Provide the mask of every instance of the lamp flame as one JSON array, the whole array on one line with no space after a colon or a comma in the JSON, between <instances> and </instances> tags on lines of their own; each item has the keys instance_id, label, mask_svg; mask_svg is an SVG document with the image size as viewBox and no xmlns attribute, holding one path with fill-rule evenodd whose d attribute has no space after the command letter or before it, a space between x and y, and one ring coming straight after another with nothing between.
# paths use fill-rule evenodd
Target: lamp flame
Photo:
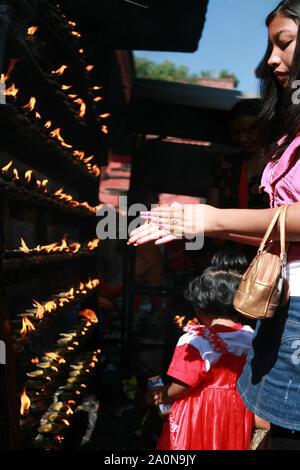
<instances>
[{"instance_id":1,"label":"lamp flame","mask_svg":"<svg viewBox=\"0 0 300 470\"><path fill-rule=\"evenodd\" d=\"M80 104L80 110L79 115L82 119L85 115L86 111L86 105L84 101L81 98L77 98L79 99L74 100L75 103Z\"/></svg>"},{"instance_id":2,"label":"lamp flame","mask_svg":"<svg viewBox=\"0 0 300 470\"><path fill-rule=\"evenodd\" d=\"M40 303L33 299L32 299L35 304L36 304L37 308L36 317L34 318L38 319L42 319L44 316L45 309L44 308Z\"/></svg>"},{"instance_id":3,"label":"lamp flame","mask_svg":"<svg viewBox=\"0 0 300 470\"><path fill-rule=\"evenodd\" d=\"M30 408L31 402L29 398L26 393L26 388L23 388L23 391L21 397L21 401L20 414L23 416L25 416L29 414L29 410Z\"/></svg>"},{"instance_id":4,"label":"lamp flame","mask_svg":"<svg viewBox=\"0 0 300 470\"><path fill-rule=\"evenodd\" d=\"M93 240L89 242L88 242L87 246L89 250L93 250L98 247L100 240L99 238Z\"/></svg>"},{"instance_id":5,"label":"lamp flame","mask_svg":"<svg viewBox=\"0 0 300 470\"><path fill-rule=\"evenodd\" d=\"M26 316L24 316L22 320L22 329L20 331L21 336L24 337L26 335L27 331L34 331L35 329L35 327L34 326Z\"/></svg>"},{"instance_id":6,"label":"lamp flame","mask_svg":"<svg viewBox=\"0 0 300 470\"><path fill-rule=\"evenodd\" d=\"M7 96L11 96L15 98L17 94L19 91L19 89L17 89L14 83L7 89L5 90L0 90L0 92L6 95Z\"/></svg>"},{"instance_id":7,"label":"lamp flame","mask_svg":"<svg viewBox=\"0 0 300 470\"><path fill-rule=\"evenodd\" d=\"M91 322L94 323L98 323L98 319L94 311L89 309L86 309L79 311L78 314L80 317L83 317L87 319Z\"/></svg>"},{"instance_id":8,"label":"lamp flame","mask_svg":"<svg viewBox=\"0 0 300 470\"><path fill-rule=\"evenodd\" d=\"M25 242L22 237L21 239L21 248L24 253L30 253L30 251Z\"/></svg>"},{"instance_id":9,"label":"lamp flame","mask_svg":"<svg viewBox=\"0 0 300 470\"><path fill-rule=\"evenodd\" d=\"M2 172L7 172L11 165L12 165L13 161L11 160L8 164L1 169Z\"/></svg>"},{"instance_id":10,"label":"lamp flame","mask_svg":"<svg viewBox=\"0 0 300 470\"><path fill-rule=\"evenodd\" d=\"M61 76L68 67L69 66L63 65L58 69L56 70L51 72L52 74Z\"/></svg>"},{"instance_id":11,"label":"lamp flame","mask_svg":"<svg viewBox=\"0 0 300 470\"><path fill-rule=\"evenodd\" d=\"M61 128L56 128L58 129L53 130L50 134L51 137L56 138L61 142L61 145L67 148L72 148L72 145L67 144L61 136L60 134Z\"/></svg>"},{"instance_id":12,"label":"lamp flame","mask_svg":"<svg viewBox=\"0 0 300 470\"><path fill-rule=\"evenodd\" d=\"M33 171L34 170L28 170L27 172L26 170L24 177L25 175L25 179L27 182L28 183L30 182Z\"/></svg>"},{"instance_id":13,"label":"lamp flame","mask_svg":"<svg viewBox=\"0 0 300 470\"><path fill-rule=\"evenodd\" d=\"M36 104L36 99L35 97L31 97L29 103L21 108L24 108L22 109L29 110L30 113L34 108Z\"/></svg>"},{"instance_id":14,"label":"lamp flame","mask_svg":"<svg viewBox=\"0 0 300 470\"><path fill-rule=\"evenodd\" d=\"M15 65L20 59L18 58L14 59L10 59L10 64L7 72L4 76L4 74L1 74L1 81L4 82L5 82L10 78L12 70L14 69Z\"/></svg>"},{"instance_id":15,"label":"lamp flame","mask_svg":"<svg viewBox=\"0 0 300 470\"><path fill-rule=\"evenodd\" d=\"M29 27L27 30L27 34L30 35L34 35L35 33L38 29L38 27L36 26L31 26L33 27Z\"/></svg>"}]
</instances>

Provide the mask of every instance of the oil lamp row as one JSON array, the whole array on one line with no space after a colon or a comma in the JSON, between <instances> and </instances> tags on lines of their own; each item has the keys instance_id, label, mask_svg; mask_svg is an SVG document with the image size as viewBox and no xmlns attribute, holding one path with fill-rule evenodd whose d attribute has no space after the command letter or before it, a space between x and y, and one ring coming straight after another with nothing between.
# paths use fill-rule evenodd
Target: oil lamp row
<instances>
[{"instance_id":1,"label":"oil lamp row","mask_svg":"<svg viewBox=\"0 0 300 470\"><path fill-rule=\"evenodd\" d=\"M48 84L58 88L55 92L62 97L62 102L65 102L65 96L61 92L67 92L68 101L66 103L68 109L73 110L82 120L85 116L86 110L86 104L80 96L78 96L78 92L69 84L59 84L54 81L56 80L51 80L51 76L48 72L43 72L42 76L46 78ZM93 96L93 90L100 89L103 87L94 87L88 87L87 96L93 101L90 103L98 103L103 100L101 96ZM84 72L87 74L93 70L94 65L87 65L82 58L83 49L78 49L79 59L84 67ZM71 21L64 21L67 28L67 32L70 33L71 28L71 34L76 37L80 37L82 35L76 31L74 31L75 23ZM27 29L27 37L31 42L36 36L36 32L40 30L38 26L32 26ZM62 65L56 70L52 70L51 74L58 77L62 76L64 72L68 67L68 65ZM36 103L36 98L32 96L29 103L22 107L32 113ZM18 92L14 84L13 85L13 89L8 93L15 98ZM97 117L103 118L103 116L107 117L110 113L103 113ZM5 75L3 75L3 80L6 81L9 77L9 72ZM41 118L40 114L35 110L35 117ZM47 18L47 26L50 24ZM77 109L79 105L79 113ZM104 133L106 133L107 129L105 129ZM103 132L103 128L100 129ZM94 111L96 112L96 107Z\"/></svg>"},{"instance_id":2,"label":"oil lamp row","mask_svg":"<svg viewBox=\"0 0 300 470\"><path fill-rule=\"evenodd\" d=\"M21 239L21 248L17 250L8 250L3 252L3 267L5 271L10 271L25 268L23 269L55 262L58 263L71 260L76 260L94 255L94 251L98 246L100 239L95 239L82 244L78 243L73 243L68 245L64 238L61 243L55 243L43 246L38 245L35 249L30 249L28 248L23 239Z\"/></svg>"},{"instance_id":3,"label":"oil lamp row","mask_svg":"<svg viewBox=\"0 0 300 470\"><path fill-rule=\"evenodd\" d=\"M31 112L34 110L36 101L31 100L33 104L32 108L28 108L28 111L17 109L15 105L19 90L12 86L0 92L6 95L7 104L0 109L0 116L2 121L13 126L23 139L30 139L31 143L36 142L42 153L45 154L55 155L55 160L74 168L92 178L99 178L100 170L97 164L92 165L93 154L84 158L82 156L83 151L76 149L71 144L66 142L62 136L62 131L61 127L56 127L51 120L47 119L43 120L41 115L36 110L34 114Z\"/></svg>"},{"instance_id":4,"label":"oil lamp row","mask_svg":"<svg viewBox=\"0 0 300 470\"><path fill-rule=\"evenodd\" d=\"M27 199L30 203L33 199L35 204L39 204L43 206L49 206L49 208L66 210L67 211L72 210L74 214L95 215L97 208L90 205L87 201L81 202L76 201L73 196L64 192L62 188L54 192L48 192L47 187L48 179L42 181L33 179L32 175L33 171L31 170L26 171L23 176L15 167L14 169L12 160L1 169L0 170L0 191L6 195L8 192L11 198L15 196L17 200L21 197L23 201Z\"/></svg>"},{"instance_id":5,"label":"oil lamp row","mask_svg":"<svg viewBox=\"0 0 300 470\"><path fill-rule=\"evenodd\" d=\"M32 298L35 307L17 315L17 319L11 320L10 324L11 336L15 355L23 352L25 347L31 344L33 340L46 332L48 327L59 319L64 313L72 308L77 304L80 304L93 294L100 284L98 279L90 279L88 283L81 282L76 288L72 287L68 292L62 292L51 299L41 303Z\"/></svg>"},{"instance_id":6,"label":"oil lamp row","mask_svg":"<svg viewBox=\"0 0 300 470\"><path fill-rule=\"evenodd\" d=\"M31 441L30 445L36 448L46 448L49 446L52 448L63 441L63 437L65 433L70 427L77 408L80 404L93 374L95 374L98 365L101 364L101 348L91 352L87 352L80 355L69 364L69 368L65 375L63 380L59 380L62 385L46 397L41 398L38 394L24 388L21 397L20 420L20 433L23 437L30 434L31 439L35 435L33 443Z\"/></svg>"},{"instance_id":7,"label":"oil lamp row","mask_svg":"<svg viewBox=\"0 0 300 470\"><path fill-rule=\"evenodd\" d=\"M41 359L37 357L33 358L32 364L35 368L25 373L29 379L24 383L22 388L28 391L32 397L36 396L40 398L42 392L45 397L61 382L61 378L66 375L66 368L76 353L82 350L90 337L94 333L98 320L97 316L92 310L84 309L79 313L80 321L71 329L66 333L61 333L54 346L54 351L45 353ZM83 375L87 375L89 369L82 371Z\"/></svg>"}]
</instances>

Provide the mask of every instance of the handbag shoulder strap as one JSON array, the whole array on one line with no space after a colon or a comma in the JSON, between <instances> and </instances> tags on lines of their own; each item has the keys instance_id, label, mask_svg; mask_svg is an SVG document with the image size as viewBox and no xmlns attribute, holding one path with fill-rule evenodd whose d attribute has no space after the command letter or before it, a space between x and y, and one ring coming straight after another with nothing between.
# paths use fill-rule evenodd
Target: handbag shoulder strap
<instances>
[{"instance_id":1,"label":"handbag shoulder strap","mask_svg":"<svg viewBox=\"0 0 300 470\"><path fill-rule=\"evenodd\" d=\"M263 250L270 236L273 229L285 206L280 206L276 211L267 229L259 247L258 252L264 251Z\"/></svg>"},{"instance_id":2,"label":"handbag shoulder strap","mask_svg":"<svg viewBox=\"0 0 300 470\"><path fill-rule=\"evenodd\" d=\"M282 208L280 215L280 258L282 263L286 263L287 254L287 250L289 245L288 243L286 247L286 215L288 207L288 205L284 205L286 206L281 206Z\"/></svg>"}]
</instances>

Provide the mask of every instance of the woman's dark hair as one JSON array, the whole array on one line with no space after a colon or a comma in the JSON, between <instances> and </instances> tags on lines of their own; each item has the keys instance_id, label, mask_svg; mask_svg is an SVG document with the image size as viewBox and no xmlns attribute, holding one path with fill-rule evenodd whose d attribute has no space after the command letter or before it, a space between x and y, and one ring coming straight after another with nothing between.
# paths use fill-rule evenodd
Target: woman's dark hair
<instances>
[{"instance_id":1,"label":"woman's dark hair","mask_svg":"<svg viewBox=\"0 0 300 470\"><path fill-rule=\"evenodd\" d=\"M185 296L187 300L193 303L196 311L200 311L209 314L218 314L228 318L235 318L238 314L233 305L233 300L237 289L241 280L241 274L246 269L247 261L243 254L230 254L227 252L220 252L213 257L212 266L205 269L201 275L192 281L189 285Z\"/></svg>"},{"instance_id":2,"label":"woman's dark hair","mask_svg":"<svg viewBox=\"0 0 300 470\"><path fill-rule=\"evenodd\" d=\"M300 105L293 102L292 96L295 91L292 87L293 82L300 78L300 28L299 28L294 56L289 75L289 79L288 86L284 89L280 86L273 73L271 68L267 63L271 55L272 49L272 45L269 41L265 55L259 67L259 75L261 79L261 88L262 110L259 119L259 127L265 138L264 146L269 151L265 154L269 160L271 156L279 158L290 144L297 134L300 123ZM300 0L284 0L266 17L266 25L269 29L271 23L277 15L282 15L300 24ZM276 142L287 134L287 138L279 146Z\"/></svg>"}]
</instances>

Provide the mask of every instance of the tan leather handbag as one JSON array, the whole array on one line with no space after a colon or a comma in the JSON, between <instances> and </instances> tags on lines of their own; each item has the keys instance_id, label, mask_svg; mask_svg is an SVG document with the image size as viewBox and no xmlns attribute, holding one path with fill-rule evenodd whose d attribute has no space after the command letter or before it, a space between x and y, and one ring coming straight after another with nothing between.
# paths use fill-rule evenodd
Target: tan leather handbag
<instances>
[{"instance_id":1,"label":"tan leather handbag","mask_svg":"<svg viewBox=\"0 0 300 470\"><path fill-rule=\"evenodd\" d=\"M254 319L263 319L272 318L277 307L286 305L289 296L288 287L288 282L285 278L285 270L287 258L287 249L285 237L285 222L288 205L285 205L278 208L265 234L255 257L244 274L234 299L233 305L238 312L247 317ZM280 222L280 256L269 252L274 243L275 242L267 243L278 218Z\"/></svg>"}]
</instances>

